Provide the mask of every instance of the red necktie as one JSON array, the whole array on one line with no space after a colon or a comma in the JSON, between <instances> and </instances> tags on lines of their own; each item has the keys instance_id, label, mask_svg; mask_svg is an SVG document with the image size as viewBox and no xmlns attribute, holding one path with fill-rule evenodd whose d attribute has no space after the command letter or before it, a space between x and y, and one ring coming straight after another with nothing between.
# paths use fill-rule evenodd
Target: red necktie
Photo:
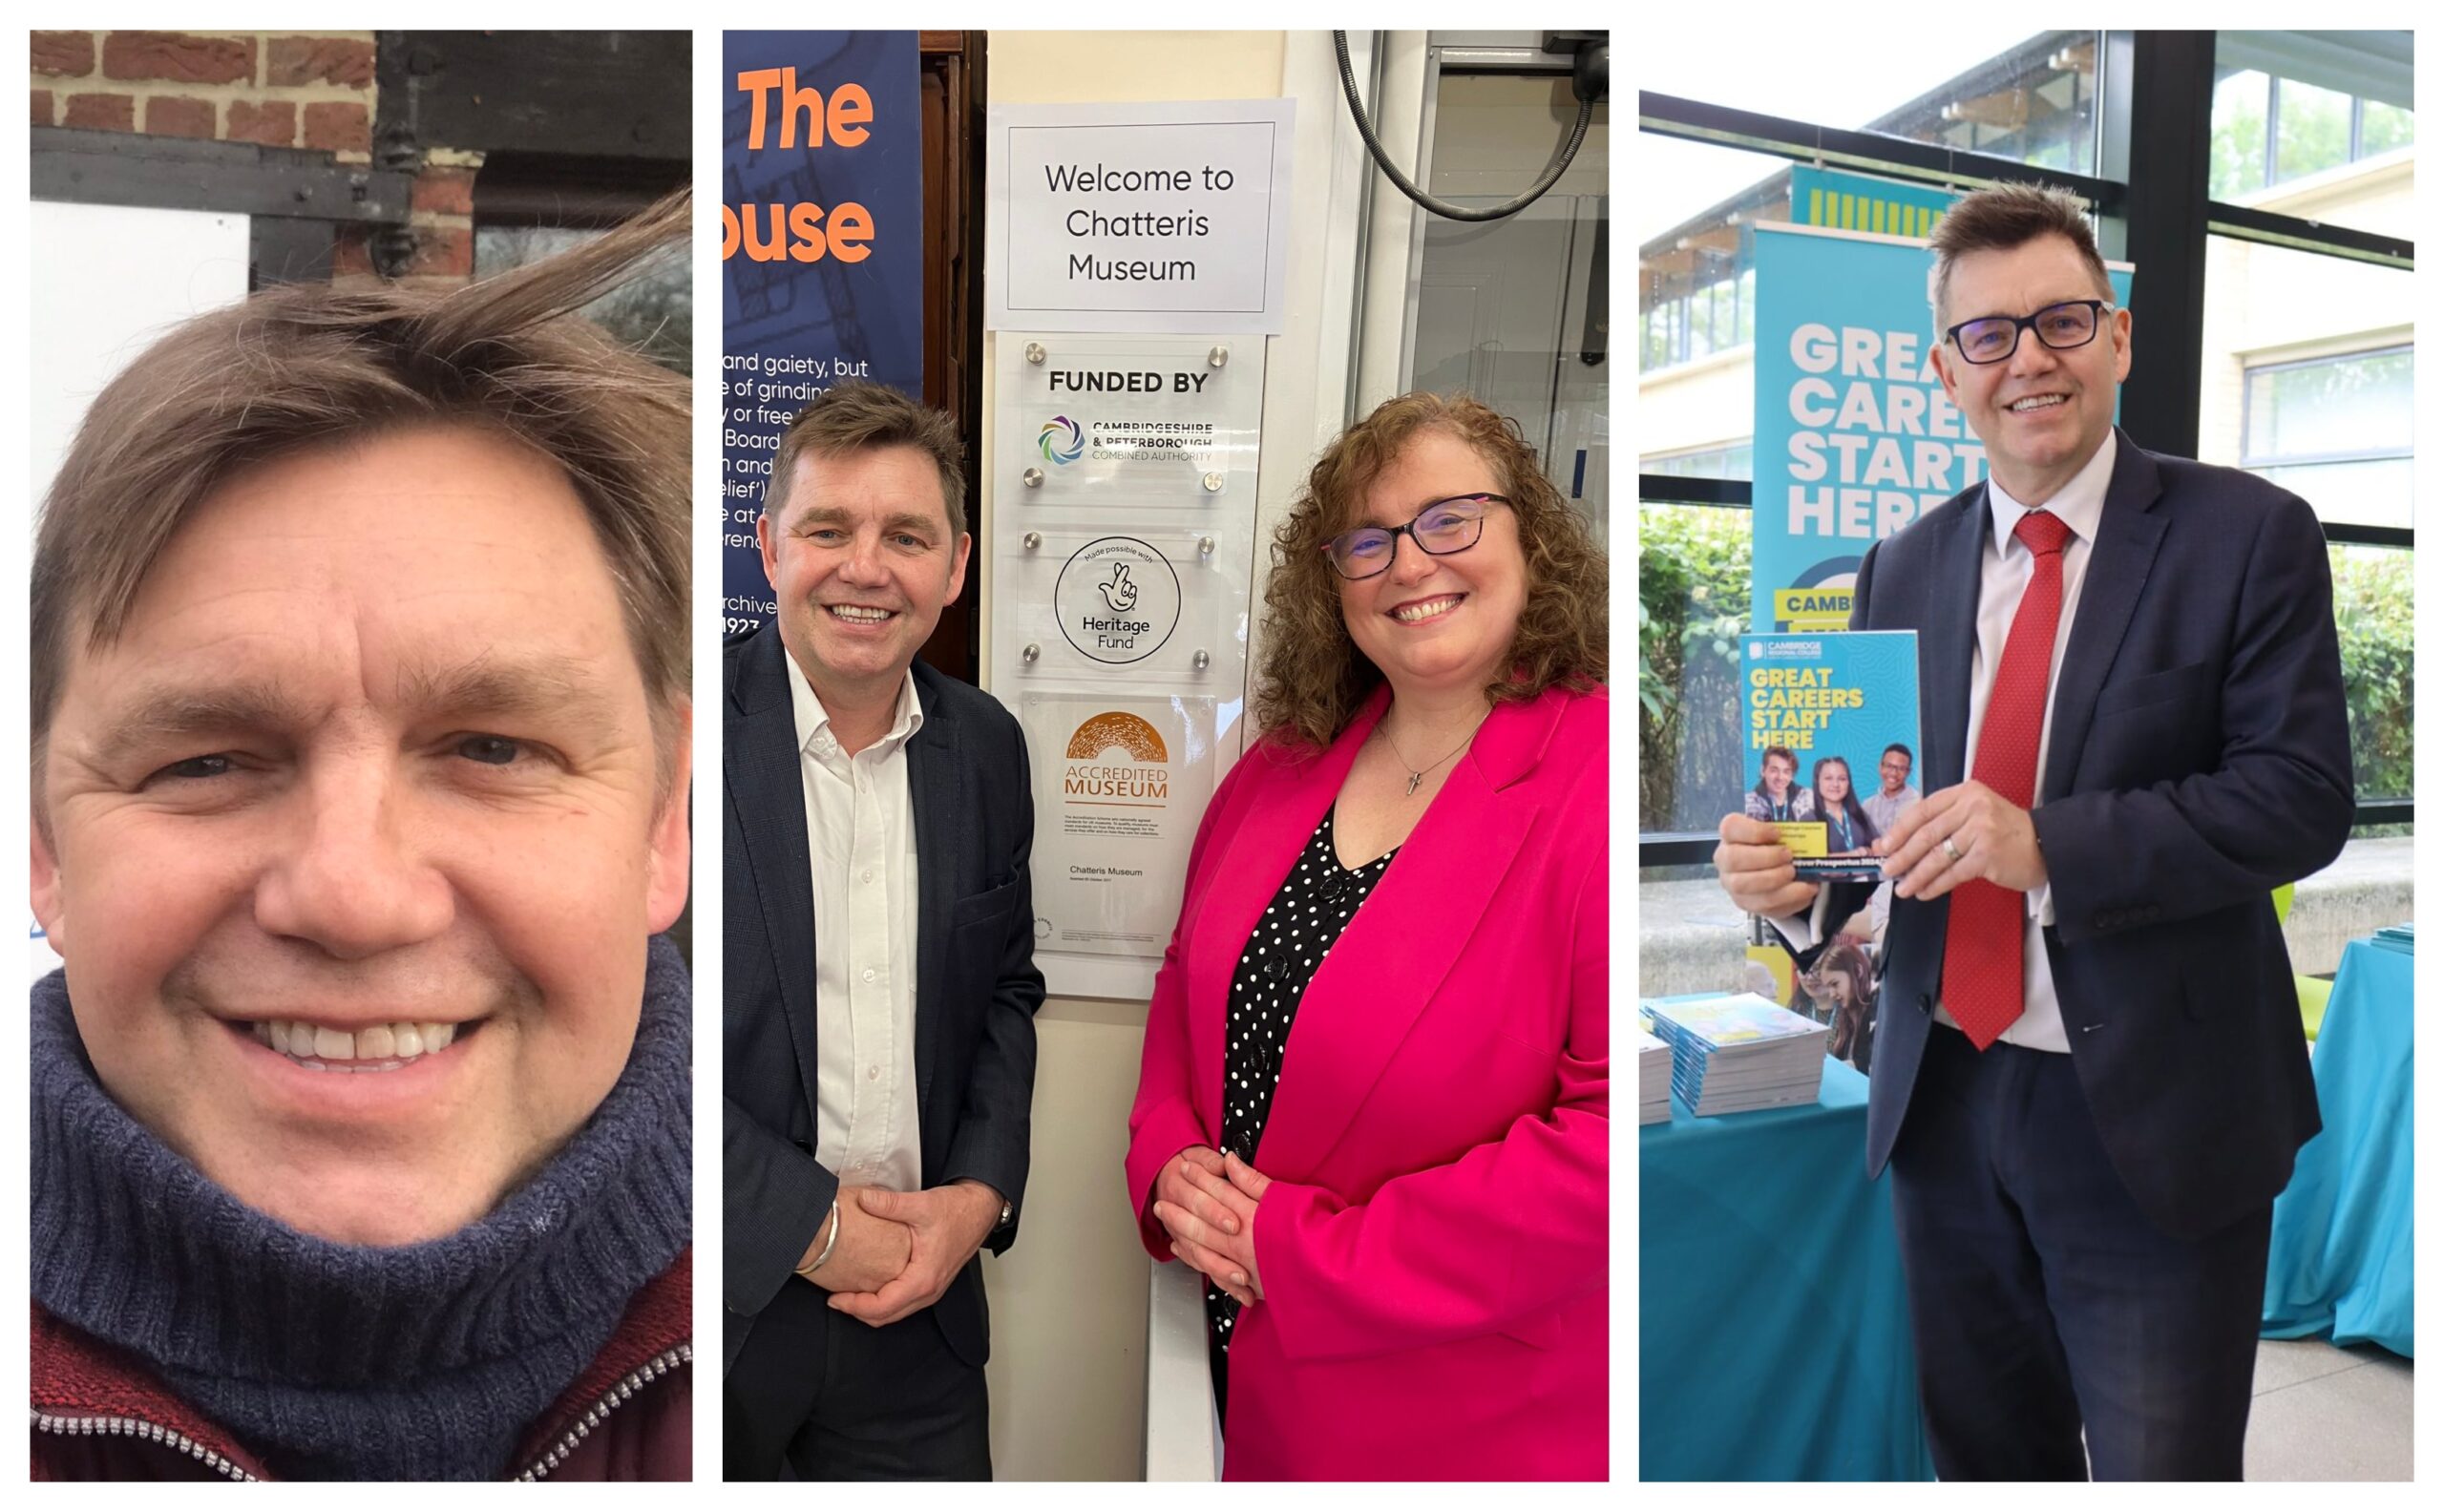
<instances>
[{"instance_id":1,"label":"red necktie","mask_svg":"<svg viewBox=\"0 0 2444 1512\"><path fill-rule=\"evenodd\" d=\"M2071 528L2051 513L2032 510L2019 520L2013 535L2034 554L2033 573L2012 620L1982 724L1971 777L2025 809L2035 803L2038 754L2062 594L2062 554ZM2024 1008L2023 976L2027 895L1980 879L1966 882L1951 892L1941 984L1942 1003L1979 1050L1987 1048L2021 1016Z\"/></svg>"}]
</instances>

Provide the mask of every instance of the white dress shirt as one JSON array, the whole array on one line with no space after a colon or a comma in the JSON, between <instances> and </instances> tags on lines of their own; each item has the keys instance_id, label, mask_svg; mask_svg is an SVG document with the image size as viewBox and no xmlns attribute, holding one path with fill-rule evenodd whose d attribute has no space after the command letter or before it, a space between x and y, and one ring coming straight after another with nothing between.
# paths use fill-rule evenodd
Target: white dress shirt
<instances>
[{"instance_id":1,"label":"white dress shirt","mask_svg":"<svg viewBox=\"0 0 2444 1512\"><path fill-rule=\"evenodd\" d=\"M1979 736L2012 621L2033 572L2034 554L2012 534L2028 509L2015 501L1990 476L1986 484L1990 529L1986 535L1970 679L1970 699L1964 751L1966 769L1973 776ZM2062 555L2062 598L2049 670L2047 704L2041 725L2037 766L2038 806L2054 721L2054 699L2117 451L2117 435L2109 430L2096 455L2043 507L2071 528ZM2041 931L2054 920L2049 884L2027 892L2023 971L2024 1012L2000 1037L2003 1041L2033 1049L2067 1054L2069 1046ZM1804 950L1820 937L1829 894L1822 892L1811 916L1776 922L1786 937ZM1959 1027L1939 1002L1934 1015L1938 1022Z\"/></svg>"},{"instance_id":2,"label":"white dress shirt","mask_svg":"<svg viewBox=\"0 0 2444 1512\"><path fill-rule=\"evenodd\" d=\"M903 1192L920 1189L921 1159L914 1051L917 862L905 746L924 721L912 673L905 676L891 729L880 740L851 756L832 732L830 717L792 656L786 658L800 750L813 893L817 1035L816 1160L845 1186L874 1186Z\"/></svg>"}]
</instances>

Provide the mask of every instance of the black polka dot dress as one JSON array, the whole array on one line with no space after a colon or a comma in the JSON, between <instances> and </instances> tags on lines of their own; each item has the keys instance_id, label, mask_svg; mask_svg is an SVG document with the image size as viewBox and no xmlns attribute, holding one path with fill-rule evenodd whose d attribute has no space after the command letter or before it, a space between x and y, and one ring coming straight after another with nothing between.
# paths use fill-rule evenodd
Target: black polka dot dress
<instances>
[{"instance_id":1,"label":"black polka dot dress","mask_svg":"<svg viewBox=\"0 0 2444 1512\"><path fill-rule=\"evenodd\" d=\"M1224 1067L1223 1146L1253 1166L1281 1071L1290 1027L1303 994L1324 957L1398 853L1398 848L1356 870L1343 869L1334 850L1334 814L1329 809L1254 928L1236 967L1229 992ZM1228 1353L1240 1304L1208 1281L1205 1295L1210 1339L1209 1353L1217 1404L1227 1405Z\"/></svg>"}]
</instances>

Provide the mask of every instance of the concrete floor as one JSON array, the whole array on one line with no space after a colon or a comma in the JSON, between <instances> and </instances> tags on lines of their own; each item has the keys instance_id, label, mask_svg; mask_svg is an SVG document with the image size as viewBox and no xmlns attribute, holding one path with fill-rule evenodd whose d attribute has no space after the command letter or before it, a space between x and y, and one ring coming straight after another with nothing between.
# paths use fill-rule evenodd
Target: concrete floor
<instances>
[{"instance_id":1,"label":"concrete floor","mask_svg":"<svg viewBox=\"0 0 2444 1512\"><path fill-rule=\"evenodd\" d=\"M2252 1407L2244 1453L2244 1473L2247 1480L2286 1481L2409 1480L2412 1478L2412 1362L2370 1344L2339 1349L2319 1340L2260 1341Z\"/></svg>"}]
</instances>

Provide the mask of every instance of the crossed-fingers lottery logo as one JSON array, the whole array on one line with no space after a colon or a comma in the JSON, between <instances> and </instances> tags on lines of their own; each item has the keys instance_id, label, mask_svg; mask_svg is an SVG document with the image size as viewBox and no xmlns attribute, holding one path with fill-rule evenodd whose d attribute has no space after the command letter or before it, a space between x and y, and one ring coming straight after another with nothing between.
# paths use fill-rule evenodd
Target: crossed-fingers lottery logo
<instances>
[{"instance_id":1,"label":"crossed-fingers lottery logo","mask_svg":"<svg viewBox=\"0 0 2444 1512\"><path fill-rule=\"evenodd\" d=\"M1084 437L1080 427L1066 416L1058 416L1042 427L1039 435L1039 446L1044 460L1064 466L1079 459L1084 452Z\"/></svg>"}]
</instances>

